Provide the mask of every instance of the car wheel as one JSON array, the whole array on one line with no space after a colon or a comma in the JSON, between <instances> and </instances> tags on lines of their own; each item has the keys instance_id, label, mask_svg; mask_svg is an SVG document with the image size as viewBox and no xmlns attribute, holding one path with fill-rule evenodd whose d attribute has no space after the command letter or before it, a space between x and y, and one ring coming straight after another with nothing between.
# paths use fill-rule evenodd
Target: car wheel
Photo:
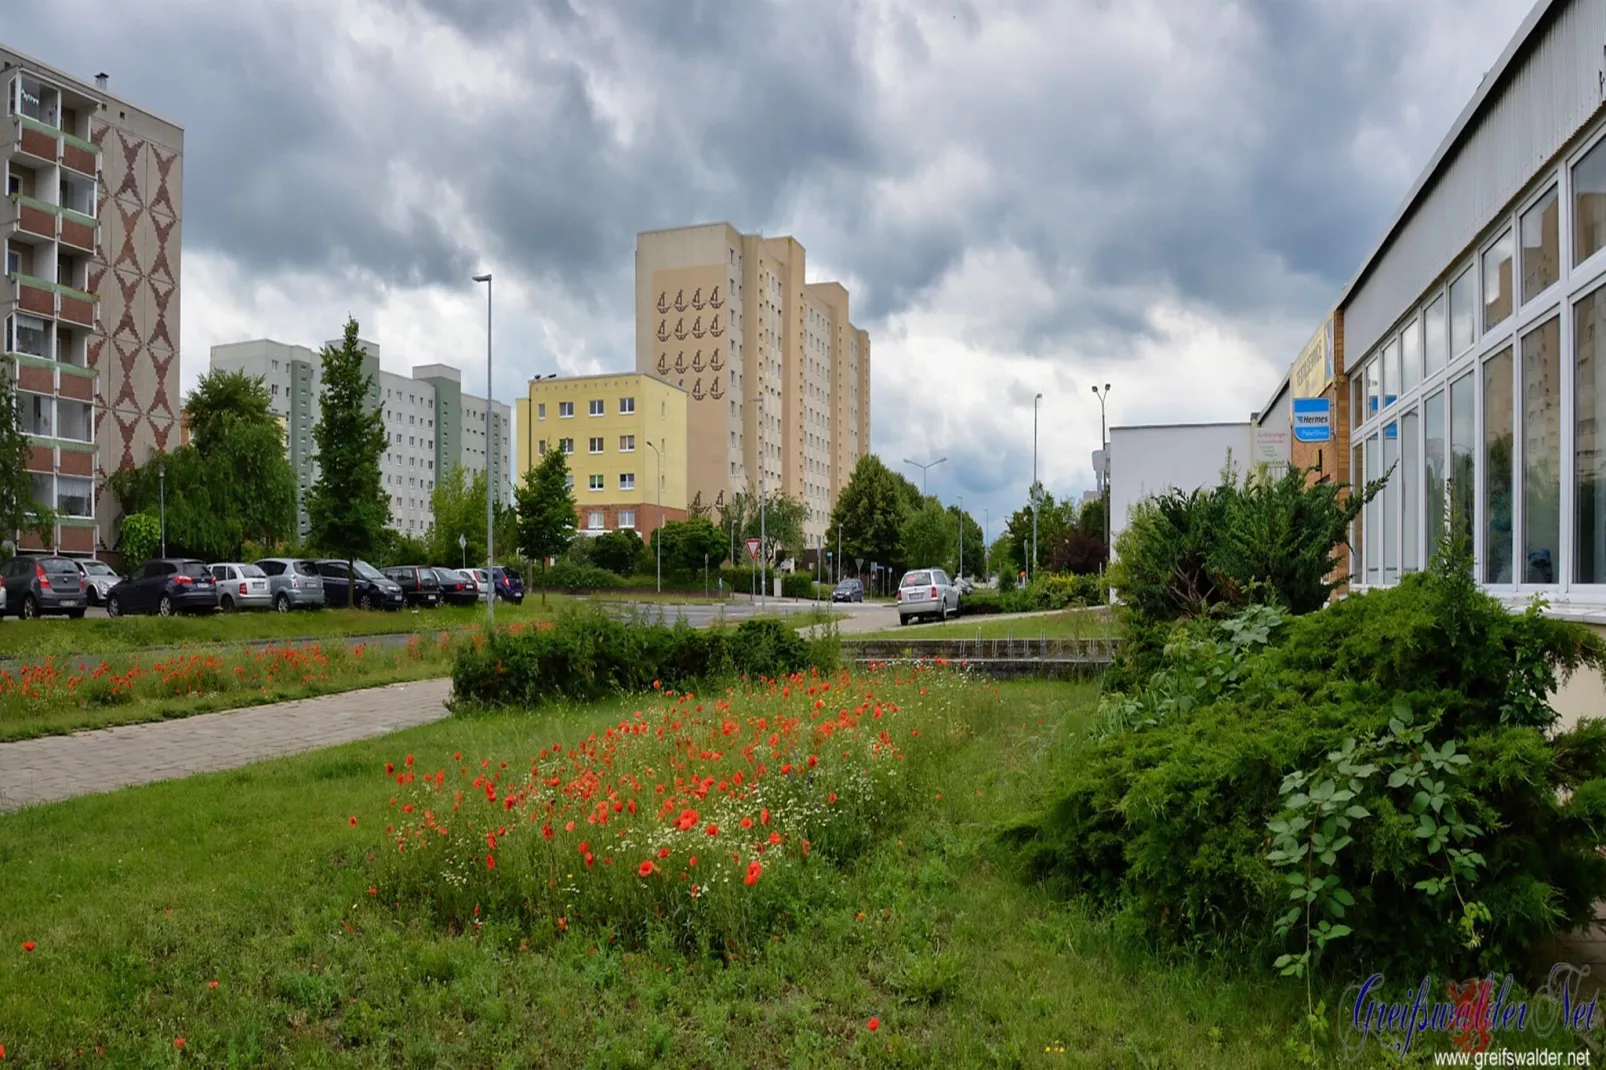
<instances>
[{"instance_id":1,"label":"car wheel","mask_svg":"<svg viewBox=\"0 0 1606 1070\"><path fill-rule=\"evenodd\" d=\"M20 614L21 618L27 620L37 619L39 616L39 610L37 601L33 595L29 594L24 598Z\"/></svg>"},{"instance_id":2,"label":"car wheel","mask_svg":"<svg viewBox=\"0 0 1606 1070\"><path fill-rule=\"evenodd\" d=\"M281 613L287 613L291 611L291 605L287 593L281 592L276 596L274 604L277 611Z\"/></svg>"},{"instance_id":3,"label":"car wheel","mask_svg":"<svg viewBox=\"0 0 1606 1070\"><path fill-rule=\"evenodd\" d=\"M220 602L220 608L223 613L232 613L235 609L235 603L232 597L225 595Z\"/></svg>"},{"instance_id":4,"label":"car wheel","mask_svg":"<svg viewBox=\"0 0 1606 1070\"><path fill-rule=\"evenodd\" d=\"M120 598L115 595L110 595L107 600L107 613L110 618L118 618L122 616L122 607Z\"/></svg>"},{"instance_id":5,"label":"car wheel","mask_svg":"<svg viewBox=\"0 0 1606 1070\"><path fill-rule=\"evenodd\" d=\"M157 608L158 615L164 617L170 617L175 615L175 608L171 596L165 594L160 597Z\"/></svg>"},{"instance_id":6,"label":"car wheel","mask_svg":"<svg viewBox=\"0 0 1606 1070\"><path fill-rule=\"evenodd\" d=\"M371 611L374 607L373 599L370 594L364 593L360 598L358 604L358 608L367 611Z\"/></svg>"},{"instance_id":7,"label":"car wheel","mask_svg":"<svg viewBox=\"0 0 1606 1070\"><path fill-rule=\"evenodd\" d=\"M87 604L90 606L96 606L100 604L100 596L97 588L93 586L89 586L87 593Z\"/></svg>"}]
</instances>

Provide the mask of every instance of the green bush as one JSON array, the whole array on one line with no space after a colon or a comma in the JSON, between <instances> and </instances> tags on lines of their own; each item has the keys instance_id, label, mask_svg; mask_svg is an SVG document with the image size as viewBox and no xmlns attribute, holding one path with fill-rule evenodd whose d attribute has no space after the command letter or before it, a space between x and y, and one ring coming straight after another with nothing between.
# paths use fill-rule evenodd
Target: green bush
<instances>
[{"instance_id":1,"label":"green bush","mask_svg":"<svg viewBox=\"0 0 1606 1070\"><path fill-rule=\"evenodd\" d=\"M1183 622L1168 632L1161 669L1133 692L1105 697L1103 737L1093 741L1050 810L1010 831L1035 874L1115 915L1122 928L1149 943L1229 952L1291 973L1387 970L1460 976L1517 968L1540 939L1589 921L1606 890L1606 859L1596 852L1606 825L1606 723L1591 720L1559 734L1547 699L1558 679L1582 664L1601 665L1606 646L1584 628L1531 613L1516 616L1475 588L1461 558L1301 618L1254 606L1229 619Z\"/></svg>"},{"instance_id":2,"label":"green bush","mask_svg":"<svg viewBox=\"0 0 1606 1070\"><path fill-rule=\"evenodd\" d=\"M812 574L800 573L787 573L782 575L782 590L783 596L788 598L811 599L816 598L815 579Z\"/></svg>"},{"instance_id":3,"label":"green bush","mask_svg":"<svg viewBox=\"0 0 1606 1070\"><path fill-rule=\"evenodd\" d=\"M678 688L736 677L782 677L812 666L825 670L835 669L829 642L810 644L785 622L767 619L745 621L735 628L694 629L682 621L673 626L615 619L597 611L574 611L561 615L552 627L497 631L488 639L478 636L461 644L454 653L453 700L469 707L536 706L556 698L588 702L611 694L642 692L655 685Z\"/></svg>"},{"instance_id":4,"label":"green bush","mask_svg":"<svg viewBox=\"0 0 1606 1070\"><path fill-rule=\"evenodd\" d=\"M1017 613L1103 605L1107 600L1107 587L1101 576L1094 574L1042 574L1033 578L1027 586L996 590L978 588L961 599L960 612L962 616L1001 613Z\"/></svg>"},{"instance_id":5,"label":"green bush","mask_svg":"<svg viewBox=\"0 0 1606 1070\"><path fill-rule=\"evenodd\" d=\"M554 565L545 571L544 575L538 571L530 577L538 584L543 583L549 589L557 589L573 592L616 589L624 586L619 577L609 570L595 565L578 563L565 559L559 559Z\"/></svg>"}]
</instances>

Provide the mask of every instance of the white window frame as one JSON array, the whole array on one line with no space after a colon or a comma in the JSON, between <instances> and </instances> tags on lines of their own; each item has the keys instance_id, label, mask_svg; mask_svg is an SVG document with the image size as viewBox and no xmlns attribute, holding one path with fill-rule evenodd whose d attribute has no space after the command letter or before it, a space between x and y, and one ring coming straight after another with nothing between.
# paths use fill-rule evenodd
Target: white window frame
<instances>
[{"instance_id":1,"label":"white window frame","mask_svg":"<svg viewBox=\"0 0 1606 1070\"><path fill-rule=\"evenodd\" d=\"M633 414L636 410L634 396L624 396L619 399L619 414Z\"/></svg>"},{"instance_id":2,"label":"white window frame","mask_svg":"<svg viewBox=\"0 0 1606 1070\"><path fill-rule=\"evenodd\" d=\"M588 415L591 417L600 417L605 415L606 406L603 399L597 398L595 399L590 399L588 405Z\"/></svg>"},{"instance_id":3,"label":"white window frame","mask_svg":"<svg viewBox=\"0 0 1606 1070\"><path fill-rule=\"evenodd\" d=\"M634 473L621 473L619 476L619 489L622 491L635 491L635 478Z\"/></svg>"},{"instance_id":4,"label":"white window frame","mask_svg":"<svg viewBox=\"0 0 1606 1070\"><path fill-rule=\"evenodd\" d=\"M559 419L569 419L574 417L574 403L571 401L561 401L558 403L559 409Z\"/></svg>"},{"instance_id":5,"label":"white window frame","mask_svg":"<svg viewBox=\"0 0 1606 1070\"><path fill-rule=\"evenodd\" d=\"M605 477L599 473L593 473L588 476L588 491L593 492L600 492L605 490Z\"/></svg>"}]
</instances>

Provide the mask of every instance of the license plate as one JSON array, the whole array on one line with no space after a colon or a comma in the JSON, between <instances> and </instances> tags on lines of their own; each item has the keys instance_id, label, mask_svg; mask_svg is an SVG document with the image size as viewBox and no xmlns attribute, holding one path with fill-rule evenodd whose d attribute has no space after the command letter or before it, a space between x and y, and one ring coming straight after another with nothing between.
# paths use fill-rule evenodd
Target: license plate
<instances>
[{"instance_id":1,"label":"license plate","mask_svg":"<svg viewBox=\"0 0 1606 1070\"><path fill-rule=\"evenodd\" d=\"M61 606L69 608L76 607L78 604L78 600L74 599L63 599L59 602Z\"/></svg>"}]
</instances>

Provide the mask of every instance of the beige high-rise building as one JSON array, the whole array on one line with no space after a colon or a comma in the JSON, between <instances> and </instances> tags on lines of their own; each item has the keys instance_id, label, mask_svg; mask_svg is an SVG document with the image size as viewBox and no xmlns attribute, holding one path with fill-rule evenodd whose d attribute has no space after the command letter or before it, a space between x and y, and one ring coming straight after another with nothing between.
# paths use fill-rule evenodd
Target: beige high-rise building
<instances>
[{"instance_id":1,"label":"beige high-rise building","mask_svg":"<svg viewBox=\"0 0 1606 1070\"><path fill-rule=\"evenodd\" d=\"M687 496L690 503L720 508L733 492L784 494L806 504L805 537L812 548L824 536L836 498L870 443L870 340L849 318L849 292L838 282L807 282L804 247L793 238L743 234L725 222L638 233L636 256L636 369L683 388L688 394Z\"/></svg>"}]
</instances>

